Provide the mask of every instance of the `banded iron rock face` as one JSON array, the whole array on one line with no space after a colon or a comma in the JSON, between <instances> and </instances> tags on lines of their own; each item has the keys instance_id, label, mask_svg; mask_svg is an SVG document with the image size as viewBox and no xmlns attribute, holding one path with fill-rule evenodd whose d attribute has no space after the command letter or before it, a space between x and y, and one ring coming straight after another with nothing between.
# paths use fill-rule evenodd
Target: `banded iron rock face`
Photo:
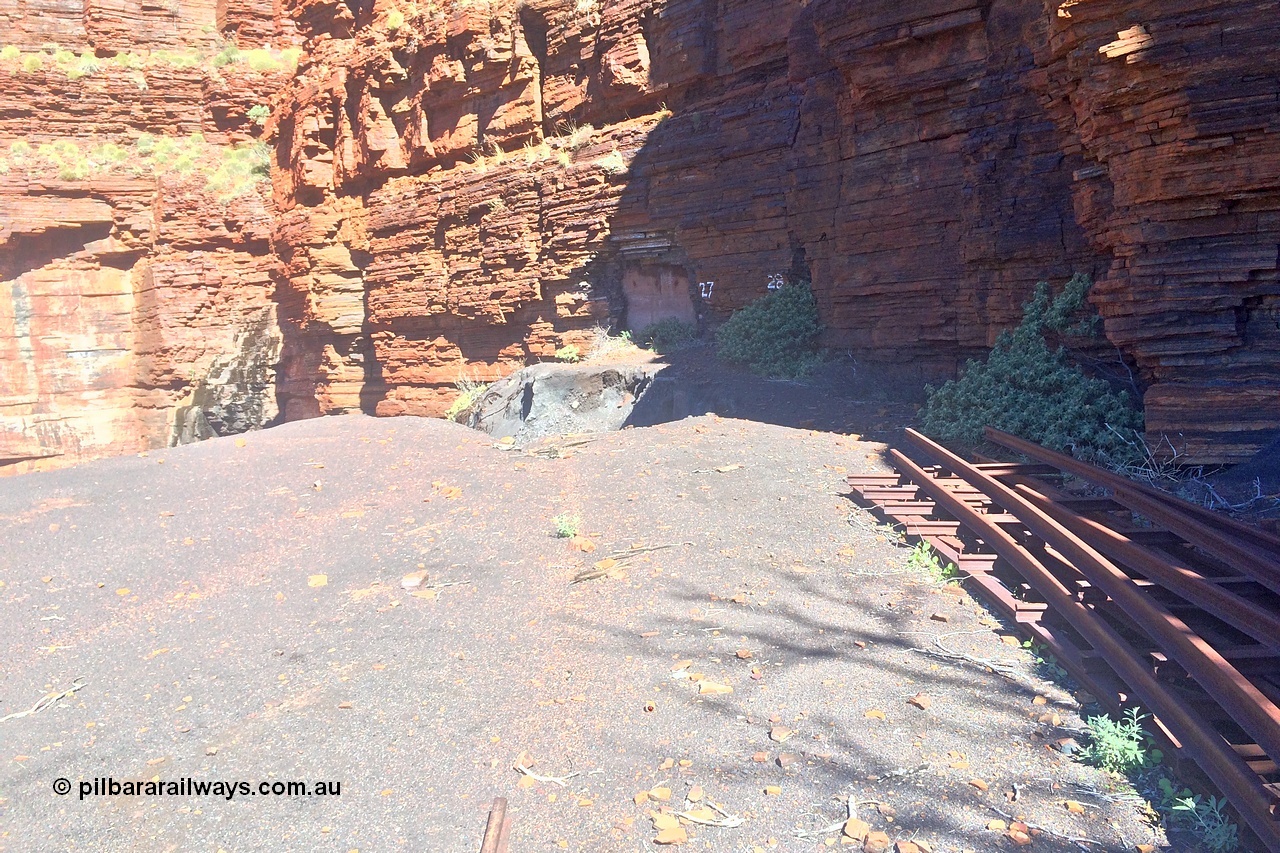
<instances>
[{"instance_id":1,"label":"banded iron rock face","mask_svg":"<svg viewBox=\"0 0 1280 853\"><path fill-rule=\"evenodd\" d=\"M131 143L141 132L177 136L197 131L223 147L261 135L274 146L270 184L226 204L191 176L60 179L9 167L0 190L0 452L31 467L324 413L441 414L460 375L489 381L569 344L583 346L592 326L609 321L638 326L665 312L714 324L764 292L770 280L812 280L830 343L910 379L944 379L1016 321L1036 281L1090 272L1107 333L1145 383L1149 427L1200 462L1242 459L1280 425L1280 74L1280 20L1266 1L936 0L921 4L832 0L495 0L491 3L285 0L274 7L233 0L210 5L48 4L50 14L26 15L26 0L0 0L0 16L27 52L51 41L94 52L197 49L203 59L187 68L159 63L71 80L51 59L38 69L0 63L0 157L14 140ZM242 47L303 47L296 74L211 63L227 37ZM273 107L262 129L246 118L255 103Z\"/></svg>"}]
</instances>

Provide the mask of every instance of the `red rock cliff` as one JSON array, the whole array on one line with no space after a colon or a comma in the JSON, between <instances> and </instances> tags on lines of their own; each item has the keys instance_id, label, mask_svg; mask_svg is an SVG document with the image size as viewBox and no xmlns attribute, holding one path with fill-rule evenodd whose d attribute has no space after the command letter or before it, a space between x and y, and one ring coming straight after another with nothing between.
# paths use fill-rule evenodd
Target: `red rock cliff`
<instances>
[{"instance_id":1,"label":"red rock cliff","mask_svg":"<svg viewBox=\"0 0 1280 853\"><path fill-rule=\"evenodd\" d=\"M90 426L125 449L162 443L203 418L208 432L265 422L278 402L287 419L350 410L438 415L460 374L490 378L568 344L608 317L636 325L665 310L717 321L763 292L772 275L813 280L830 344L918 379L946 376L1015 320L1035 281L1092 272L1108 335L1145 382L1149 428L1204 461L1240 458L1280 424L1279 288L1280 160L1275 11L1264 2L931 0L915 4L831 0L558 0L439 2L300 0L262 15L224 3L162 27L150 12L55 17L24 43L80 40L108 53L131 28L166 49L237 34L241 44L304 45L296 75L254 78L250 69L174 68L164 89L87 76L63 92L9 62L18 93L0 113L0 133L16 140L35 117L51 136L96 134L123 138L160 125L231 146L261 132L273 142L272 195L249 193L228 208L180 175L146 183L3 183L0 192L34 208L9 218L2 276L20 284L7 313L0 290L0 347L8 347L0 425L32 451L82 452ZM74 336L100 337L102 356L70 356ZM102 315L58 309L64 295L104 309ZM251 105L274 107L262 131L245 119ZM69 99L88 107L74 119Z\"/></svg>"}]
</instances>

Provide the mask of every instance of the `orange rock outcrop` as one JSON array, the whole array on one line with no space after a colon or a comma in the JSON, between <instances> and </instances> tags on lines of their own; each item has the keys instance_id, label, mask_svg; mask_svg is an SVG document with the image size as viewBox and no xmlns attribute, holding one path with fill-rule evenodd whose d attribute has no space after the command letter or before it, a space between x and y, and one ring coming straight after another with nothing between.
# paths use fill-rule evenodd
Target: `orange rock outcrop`
<instances>
[{"instance_id":1,"label":"orange rock outcrop","mask_svg":"<svg viewBox=\"0 0 1280 853\"><path fill-rule=\"evenodd\" d=\"M21 0L0 0L0 12L25 52L52 41L108 59L119 51L153 51L141 66L70 78L56 61L0 60L0 143L70 139L132 143L140 134L201 135L210 146L271 143L270 182L231 200L197 175L108 173L69 181L10 167L0 186L0 388L0 457L66 459L136 449L335 411L440 414L461 376L488 380L585 338L592 327L671 304L712 325L764 292L771 278L812 280L831 345L911 380L946 377L1016 320L1035 282L1091 272L1107 335L1145 388L1149 430L1201 462L1240 459L1280 426L1280 78L1273 72L1279 23L1266 2L1211 0L1017 2L1013 0L934 0L921 4L832 0L372 0L284 0L269 8L239 0L182 6L176 17L133 3L45 4L55 11L33 20ZM302 47L296 73L214 62L231 39L246 49Z\"/></svg>"}]
</instances>

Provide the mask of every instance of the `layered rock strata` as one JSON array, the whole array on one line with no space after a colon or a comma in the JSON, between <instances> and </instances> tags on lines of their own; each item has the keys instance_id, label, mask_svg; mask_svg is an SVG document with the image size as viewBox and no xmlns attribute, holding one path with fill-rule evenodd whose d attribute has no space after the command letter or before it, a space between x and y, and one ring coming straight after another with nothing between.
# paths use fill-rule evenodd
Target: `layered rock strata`
<instances>
[{"instance_id":1,"label":"layered rock strata","mask_svg":"<svg viewBox=\"0 0 1280 853\"><path fill-rule=\"evenodd\" d=\"M288 73L231 62L219 68L212 60L226 45L211 4L160 14L150 4L44 3L38 16L20 3L5 28L8 54L0 62L0 348L0 471L16 472L260 427L276 417L275 367L282 342L276 318L270 187L216 165L225 153L250 142L259 130L246 114L281 86ZM244 4L239 19L261 17L251 4ZM159 168L158 154L172 156L172 168Z\"/></svg>"},{"instance_id":2,"label":"layered rock strata","mask_svg":"<svg viewBox=\"0 0 1280 853\"><path fill-rule=\"evenodd\" d=\"M273 143L272 191L226 222L222 205L175 188L173 228L134 228L141 211L167 211L165 183L4 183L5 198L75 201L57 214L22 211L0 235L7 282L41 273L48 298L101 291L111 310L89 328L0 301L0 345L26 366L0 410L13 452L99 453L256 425L278 408L285 419L354 410L435 415L447 408L459 377L488 380L578 343L599 323L640 326L665 313L714 325L779 281L812 280L830 345L910 380L946 378L1016 320L1035 282L1092 273L1108 339L1145 391L1149 432L1195 462L1240 459L1279 426L1280 78L1274 72L1278 24L1272 3L1255 0L1051 0L935 0L914 4L828 0L515 0L433 2L297 0L269 9L224 0L163 23L153 9L62 8L37 23L11 18L25 45L77 39L109 55L127 28L170 52L237 34L242 45L300 43L305 50L295 76L173 67L164 86L147 65L137 78L60 80L51 69L11 73L16 99L0 112L0 134L17 139L34 120L54 134L130 138L158 124L226 146L261 134ZM59 415L102 392L112 412L97 439ZM104 368L74 373L68 329L103 342ZM259 130L247 111L270 100L272 115ZM159 279L175 298L142 298Z\"/></svg>"}]
</instances>

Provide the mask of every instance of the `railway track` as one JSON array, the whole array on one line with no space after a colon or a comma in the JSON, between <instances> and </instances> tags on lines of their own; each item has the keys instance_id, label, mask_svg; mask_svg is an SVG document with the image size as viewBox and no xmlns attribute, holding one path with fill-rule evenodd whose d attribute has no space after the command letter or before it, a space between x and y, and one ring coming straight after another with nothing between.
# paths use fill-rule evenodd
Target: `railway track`
<instances>
[{"instance_id":1,"label":"railway track","mask_svg":"<svg viewBox=\"0 0 1280 853\"><path fill-rule=\"evenodd\" d=\"M1230 802L1241 819L1270 853L1280 853L1280 580L1280 539L1114 474L990 428L987 439L1032 461L1024 463L968 462L913 430L906 431L911 452L889 451L895 474L852 475L847 479L861 500L956 564L996 609L1049 649L1075 678L1114 713L1137 705L1149 713L1179 759L1191 759Z\"/></svg>"}]
</instances>

